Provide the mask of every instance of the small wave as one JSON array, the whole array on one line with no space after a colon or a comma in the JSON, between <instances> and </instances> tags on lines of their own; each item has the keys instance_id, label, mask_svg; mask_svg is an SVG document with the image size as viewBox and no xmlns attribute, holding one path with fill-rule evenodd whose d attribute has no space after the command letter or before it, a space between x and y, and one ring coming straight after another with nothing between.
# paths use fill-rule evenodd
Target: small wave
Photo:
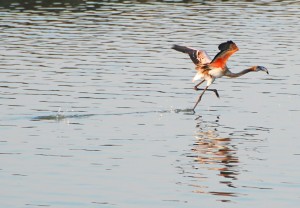
<instances>
[{"instance_id":1,"label":"small wave","mask_svg":"<svg viewBox=\"0 0 300 208\"><path fill-rule=\"evenodd\" d=\"M183 113L187 115L194 115L195 113L196 112L192 109L187 108L185 109L174 109L173 112L176 113Z\"/></svg>"},{"instance_id":2,"label":"small wave","mask_svg":"<svg viewBox=\"0 0 300 208\"><path fill-rule=\"evenodd\" d=\"M96 114L77 114L69 115L65 115L55 114L57 115L53 115L37 116L32 118L31 120L34 121L48 120L52 120L59 121L71 118L82 118L94 116Z\"/></svg>"}]
</instances>

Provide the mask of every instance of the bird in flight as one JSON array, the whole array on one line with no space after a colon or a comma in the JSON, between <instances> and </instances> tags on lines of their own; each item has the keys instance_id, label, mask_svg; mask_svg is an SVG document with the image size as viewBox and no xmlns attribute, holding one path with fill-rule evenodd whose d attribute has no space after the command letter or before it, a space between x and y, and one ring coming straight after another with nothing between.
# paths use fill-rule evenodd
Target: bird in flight
<instances>
[{"instance_id":1,"label":"bird in flight","mask_svg":"<svg viewBox=\"0 0 300 208\"><path fill-rule=\"evenodd\" d=\"M193 79L193 83L198 80L202 80L198 84L194 86L194 90L203 90L197 100L192 110L194 111L196 107L201 100L202 96L204 95L205 91L213 91L219 99L218 91L215 89L208 89L210 85L214 82L216 78L219 78L223 76L234 78L239 77L250 72L265 71L268 75L268 70L262 66L253 66L237 73L231 72L227 66L226 63L230 56L240 49L236 45L233 41L228 41L223 43L218 46L219 52L212 60L210 58L205 51L177 45L173 45L172 49L180 52L187 53L193 62L196 66L195 68L197 72ZM197 87L206 81L207 83L206 87L203 89Z\"/></svg>"}]
</instances>

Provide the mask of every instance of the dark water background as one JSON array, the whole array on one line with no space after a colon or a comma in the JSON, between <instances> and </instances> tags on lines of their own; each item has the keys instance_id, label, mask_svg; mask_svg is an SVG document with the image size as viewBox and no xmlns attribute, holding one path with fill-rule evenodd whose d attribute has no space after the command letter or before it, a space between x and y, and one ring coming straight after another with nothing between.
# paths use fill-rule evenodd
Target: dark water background
<instances>
[{"instance_id":1,"label":"dark water background","mask_svg":"<svg viewBox=\"0 0 300 208\"><path fill-rule=\"evenodd\" d=\"M295 1L84 1L11 1L0 2L0 130L0 199L1 207L166 207L298 207L300 200L300 145L298 132L300 120L300 62L299 58L300 44L300 4ZM207 93L194 114L185 110L192 107L199 93L192 89L193 65L187 56L170 49L173 44L180 44L206 50L212 58L217 52L217 44L228 40L234 40L241 49L229 59L228 66L235 72L253 65L263 65L269 69L270 75L262 73L251 73L237 79L219 78L212 86L218 89L222 99L217 99L213 93Z\"/></svg>"}]
</instances>

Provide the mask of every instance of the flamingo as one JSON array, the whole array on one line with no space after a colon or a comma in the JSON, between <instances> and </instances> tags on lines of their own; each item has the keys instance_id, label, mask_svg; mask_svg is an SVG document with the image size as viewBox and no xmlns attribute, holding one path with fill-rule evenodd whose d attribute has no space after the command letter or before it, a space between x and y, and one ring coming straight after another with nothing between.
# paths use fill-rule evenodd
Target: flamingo
<instances>
[{"instance_id":1,"label":"flamingo","mask_svg":"<svg viewBox=\"0 0 300 208\"><path fill-rule=\"evenodd\" d=\"M218 91L215 89L208 89L210 85L214 82L216 78L219 78L223 76L234 78L239 77L250 72L264 71L269 74L268 70L262 66L253 66L236 73L231 72L227 66L226 63L230 56L239 50L236 44L232 41L229 41L222 43L218 46L219 52L212 60L210 58L206 52L202 50L198 50L185 46L173 45L172 49L180 52L187 53L190 57L193 62L196 66L195 68L197 72L193 79L193 83L198 80L202 80L198 84L194 86L194 90L199 91L197 90L202 90L202 92L198 98L192 110L194 111L206 91L213 91L219 99ZM207 83L206 87L203 90L197 87L206 81Z\"/></svg>"}]
</instances>

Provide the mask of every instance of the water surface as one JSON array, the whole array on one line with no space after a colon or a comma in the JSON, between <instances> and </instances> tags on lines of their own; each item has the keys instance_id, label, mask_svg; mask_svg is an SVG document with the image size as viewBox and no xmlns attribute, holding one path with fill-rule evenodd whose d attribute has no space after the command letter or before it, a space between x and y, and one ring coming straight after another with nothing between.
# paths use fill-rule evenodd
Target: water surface
<instances>
[{"instance_id":1,"label":"water surface","mask_svg":"<svg viewBox=\"0 0 300 208\"><path fill-rule=\"evenodd\" d=\"M298 207L300 196L299 164L300 144L298 137L300 111L299 88L300 78L298 53L300 49L299 3L288 1L250 1L246 2L224 1L183 2L147 1L110 1L106 2L88 1L38 1L28 4L24 1L8 1L0 4L0 91L1 127L0 146L1 206L6 207L180 207ZM269 69L270 75L263 73L251 73L237 79L219 78L213 85L220 93L220 100L208 91L194 113L187 110L193 106L199 92L193 91L194 66L187 56L170 49L173 44L180 44L206 50L212 58L217 52L217 44L228 40L234 40L241 49L229 59L228 66L235 72L253 65L263 65Z\"/></svg>"}]
</instances>

